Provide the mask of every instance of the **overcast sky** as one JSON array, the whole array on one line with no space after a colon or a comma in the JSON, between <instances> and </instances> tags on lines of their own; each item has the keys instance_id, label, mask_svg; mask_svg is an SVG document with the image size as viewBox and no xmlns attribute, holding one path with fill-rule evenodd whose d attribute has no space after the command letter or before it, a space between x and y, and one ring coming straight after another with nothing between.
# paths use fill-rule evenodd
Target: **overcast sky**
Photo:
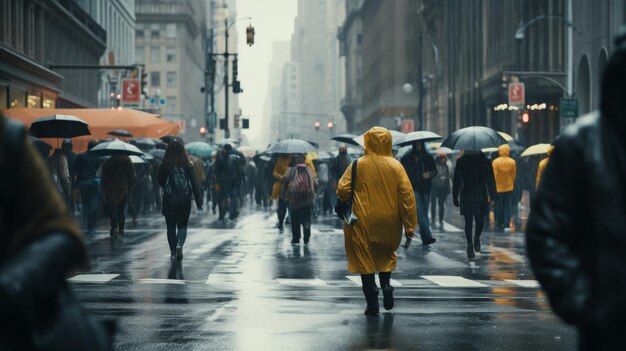
<instances>
[{"instance_id":1,"label":"overcast sky","mask_svg":"<svg viewBox=\"0 0 626 351\"><path fill-rule=\"evenodd\" d=\"M238 26L239 36L239 74L244 93L239 96L240 105L244 116L250 117L251 130L245 132L253 146L262 147L257 140L263 131L267 134L267 128L260 125L269 82L268 71L272 56L272 46L275 41L289 41L293 32L293 25L297 12L297 0L237 0L237 18L252 17L252 24L255 29L255 44L251 47L246 45L245 29L248 25L247 21L240 22Z\"/></svg>"}]
</instances>

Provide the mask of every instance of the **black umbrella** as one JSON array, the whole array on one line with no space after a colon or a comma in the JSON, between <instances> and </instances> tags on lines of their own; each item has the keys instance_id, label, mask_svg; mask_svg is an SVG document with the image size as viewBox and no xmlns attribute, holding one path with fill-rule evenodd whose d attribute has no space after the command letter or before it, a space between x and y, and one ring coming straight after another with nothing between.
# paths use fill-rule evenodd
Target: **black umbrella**
<instances>
[{"instance_id":1,"label":"black umbrella","mask_svg":"<svg viewBox=\"0 0 626 351\"><path fill-rule=\"evenodd\" d=\"M496 147L496 148L503 144L507 144L506 140L497 132L491 128L479 126L473 126L471 127L467 127L456 131L449 136L442 142L441 147L445 147L456 150L462 150L479 152L482 149Z\"/></svg>"},{"instance_id":2,"label":"black umbrella","mask_svg":"<svg viewBox=\"0 0 626 351\"><path fill-rule=\"evenodd\" d=\"M411 145L417 141L425 142L438 140L443 138L443 137L435 133L428 131L416 131L408 134L403 138L397 141L394 145L402 146L406 146Z\"/></svg>"},{"instance_id":3,"label":"black umbrella","mask_svg":"<svg viewBox=\"0 0 626 351\"><path fill-rule=\"evenodd\" d=\"M136 146L142 150L143 151L147 151L154 150L156 147L156 142L153 140L149 138L134 138L129 140L129 143Z\"/></svg>"},{"instance_id":4,"label":"black umbrella","mask_svg":"<svg viewBox=\"0 0 626 351\"><path fill-rule=\"evenodd\" d=\"M31 125L30 130L30 134L39 138L72 138L85 135L91 135L88 127L88 123L74 116L55 114L56 115L45 116L34 121Z\"/></svg>"},{"instance_id":5,"label":"black umbrella","mask_svg":"<svg viewBox=\"0 0 626 351\"><path fill-rule=\"evenodd\" d=\"M184 142L182 138L177 136L164 136L160 138L164 143L168 144L173 141L177 141L184 144Z\"/></svg>"},{"instance_id":6,"label":"black umbrella","mask_svg":"<svg viewBox=\"0 0 626 351\"><path fill-rule=\"evenodd\" d=\"M89 151L101 156L124 155L132 155L141 156L145 154L135 146L125 142L118 140L113 140L115 141L101 143L96 146Z\"/></svg>"},{"instance_id":7,"label":"black umbrella","mask_svg":"<svg viewBox=\"0 0 626 351\"><path fill-rule=\"evenodd\" d=\"M340 134L331 138L331 140L333 140L348 144L359 146L359 145L354 139L358 137L358 136L353 134L349 134L345 133L347 134Z\"/></svg>"},{"instance_id":8,"label":"black umbrella","mask_svg":"<svg viewBox=\"0 0 626 351\"><path fill-rule=\"evenodd\" d=\"M133 137L132 133L129 132L129 131L122 129L116 129L118 130L114 130L107 132L107 134L115 136L124 137Z\"/></svg>"},{"instance_id":9,"label":"black umbrella","mask_svg":"<svg viewBox=\"0 0 626 351\"><path fill-rule=\"evenodd\" d=\"M157 149L149 152L149 154L153 156L155 158L153 159L161 160L163 159L165 152L166 151L161 149Z\"/></svg>"},{"instance_id":10,"label":"black umbrella","mask_svg":"<svg viewBox=\"0 0 626 351\"><path fill-rule=\"evenodd\" d=\"M272 153L281 154L306 154L310 152L315 152L316 150L313 145L305 141L298 139L288 139L277 143L271 146L267 151Z\"/></svg>"}]
</instances>

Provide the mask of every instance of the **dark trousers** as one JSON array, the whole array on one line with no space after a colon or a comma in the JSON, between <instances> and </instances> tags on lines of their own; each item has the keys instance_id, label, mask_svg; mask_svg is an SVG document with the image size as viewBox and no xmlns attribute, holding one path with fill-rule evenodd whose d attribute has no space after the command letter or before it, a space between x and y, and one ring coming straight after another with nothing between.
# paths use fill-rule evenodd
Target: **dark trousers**
<instances>
[{"instance_id":1,"label":"dark trousers","mask_svg":"<svg viewBox=\"0 0 626 351\"><path fill-rule=\"evenodd\" d=\"M119 228L120 232L124 230L125 222L125 215L127 200L127 195L121 202L114 204L106 204L108 214L110 219L111 227L112 232L113 231Z\"/></svg>"},{"instance_id":2,"label":"dark trousers","mask_svg":"<svg viewBox=\"0 0 626 351\"><path fill-rule=\"evenodd\" d=\"M475 237L480 237L483 230L485 221L484 220L485 217L482 215L473 215L464 215L465 221L465 233L468 246L471 246L473 243L472 233L473 225L474 220L476 224L475 233Z\"/></svg>"},{"instance_id":3,"label":"dark trousers","mask_svg":"<svg viewBox=\"0 0 626 351\"><path fill-rule=\"evenodd\" d=\"M497 193L496 198L496 204L495 213L496 225L497 229L508 228L509 226L512 213L512 209L514 198L514 192L507 192Z\"/></svg>"},{"instance_id":4,"label":"dark trousers","mask_svg":"<svg viewBox=\"0 0 626 351\"><path fill-rule=\"evenodd\" d=\"M79 182L78 184L81 197L82 207L82 214L83 222L88 231L93 231L96 226L98 213L97 215L99 200L99 187L98 182L94 179L89 180L84 180Z\"/></svg>"},{"instance_id":5,"label":"dark trousers","mask_svg":"<svg viewBox=\"0 0 626 351\"><path fill-rule=\"evenodd\" d=\"M301 226L303 229L305 242L308 242L311 232L311 214L312 206L306 206L301 208L296 209L292 209L291 214L291 225L292 231L293 241L299 241L301 236Z\"/></svg>"},{"instance_id":6,"label":"dark trousers","mask_svg":"<svg viewBox=\"0 0 626 351\"><path fill-rule=\"evenodd\" d=\"M239 206L238 205L239 201L238 186L234 185L223 185L220 190L219 195L219 218L222 219L224 218L226 211L228 211L230 215L231 219L236 217L239 213L238 210ZM227 204L229 205L227 210Z\"/></svg>"},{"instance_id":7,"label":"dark trousers","mask_svg":"<svg viewBox=\"0 0 626 351\"><path fill-rule=\"evenodd\" d=\"M443 222L445 207L445 203L448 195L436 195L433 193L435 192L431 193L431 217L432 221L436 221L436 217L437 207L439 210L439 222ZM437 205L438 202L438 207Z\"/></svg>"},{"instance_id":8,"label":"dark trousers","mask_svg":"<svg viewBox=\"0 0 626 351\"><path fill-rule=\"evenodd\" d=\"M185 242L187 235L187 229L189 218L189 214L176 214L178 215L165 216L166 223L167 229L167 237L169 246L171 251L174 252L177 246L183 246Z\"/></svg>"},{"instance_id":9,"label":"dark trousers","mask_svg":"<svg viewBox=\"0 0 626 351\"><path fill-rule=\"evenodd\" d=\"M282 226L284 222L286 216L288 203L286 200L280 199L278 200L277 213L279 226Z\"/></svg>"}]
</instances>

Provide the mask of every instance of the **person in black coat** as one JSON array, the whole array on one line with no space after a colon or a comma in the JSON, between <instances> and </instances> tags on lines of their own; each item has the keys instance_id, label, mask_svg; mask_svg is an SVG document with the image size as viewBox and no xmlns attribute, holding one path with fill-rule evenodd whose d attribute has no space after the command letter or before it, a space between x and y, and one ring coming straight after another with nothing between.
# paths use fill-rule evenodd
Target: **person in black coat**
<instances>
[{"instance_id":1,"label":"person in black coat","mask_svg":"<svg viewBox=\"0 0 626 351\"><path fill-rule=\"evenodd\" d=\"M175 169L182 169L191 185L196 205L198 210L202 212L203 206L203 200L201 188L196 179L195 174L194 167L187 155L183 144L177 141L173 141L168 144L164 157L159 169L158 176L159 185L165 189L169 178ZM168 199L166 191L164 191L162 206L162 213L165 217L167 228L167 236L172 259L182 260L183 256L182 249L186 239L187 233L187 227L190 215L191 207L191 201L181 206L174 206ZM175 231L178 227L178 233Z\"/></svg>"},{"instance_id":2,"label":"person in black coat","mask_svg":"<svg viewBox=\"0 0 626 351\"><path fill-rule=\"evenodd\" d=\"M616 50L610 59L603 73L600 111L580 118L576 124L567 128L554 144L555 148L548 165L542 176L538 191L532 203L527 230L527 249L531 265L537 279L542 286L555 313L567 323L575 325L579 332L579 349L584 350L613 350L621 347L626 329L626 195L626 120L624 116L624 92L623 83L626 79L626 33L616 39Z\"/></svg>"},{"instance_id":3,"label":"person in black coat","mask_svg":"<svg viewBox=\"0 0 626 351\"><path fill-rule=\"evenodd\" d=\"M489 213L490 203L494 201L496 194L495 179L491 163L482 152L474 152L466 151L463 156L458 159L454 173L453 186L453 202L456 207L460 207L460 213L465 217L465 234L467 242L467 257L472 260L475 256L475 252L480 252L480 238L484 225L484 218ZM474 221L476 225L474 238L472 236L472 229Z\"/></svg>"}]
</instances>

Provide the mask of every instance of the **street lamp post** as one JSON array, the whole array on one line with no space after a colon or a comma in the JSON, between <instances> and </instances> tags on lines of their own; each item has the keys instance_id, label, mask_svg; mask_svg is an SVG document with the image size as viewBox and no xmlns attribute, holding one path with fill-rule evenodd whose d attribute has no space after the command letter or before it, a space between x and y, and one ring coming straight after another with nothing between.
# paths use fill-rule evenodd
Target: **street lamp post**
<instances>
[{"instance_id":1,"label":"street lamp post","mask_svg":"<svg viewBox=\"0 0 626 351\"><path fill-rule=\"evenodd\" d=\"M433 50L436 68L436 73L438 73L439 57L439 50L433 39L420 32L418 35L417 56L417 76L416 80L418 97L417 116L417 130L424 130L424 117L423 98L425 93L422 48L424 38L430 40ZM410 93L413 88L408 82L403 86L403 90L407 93Z\"/></svg>"}]
</instances>

